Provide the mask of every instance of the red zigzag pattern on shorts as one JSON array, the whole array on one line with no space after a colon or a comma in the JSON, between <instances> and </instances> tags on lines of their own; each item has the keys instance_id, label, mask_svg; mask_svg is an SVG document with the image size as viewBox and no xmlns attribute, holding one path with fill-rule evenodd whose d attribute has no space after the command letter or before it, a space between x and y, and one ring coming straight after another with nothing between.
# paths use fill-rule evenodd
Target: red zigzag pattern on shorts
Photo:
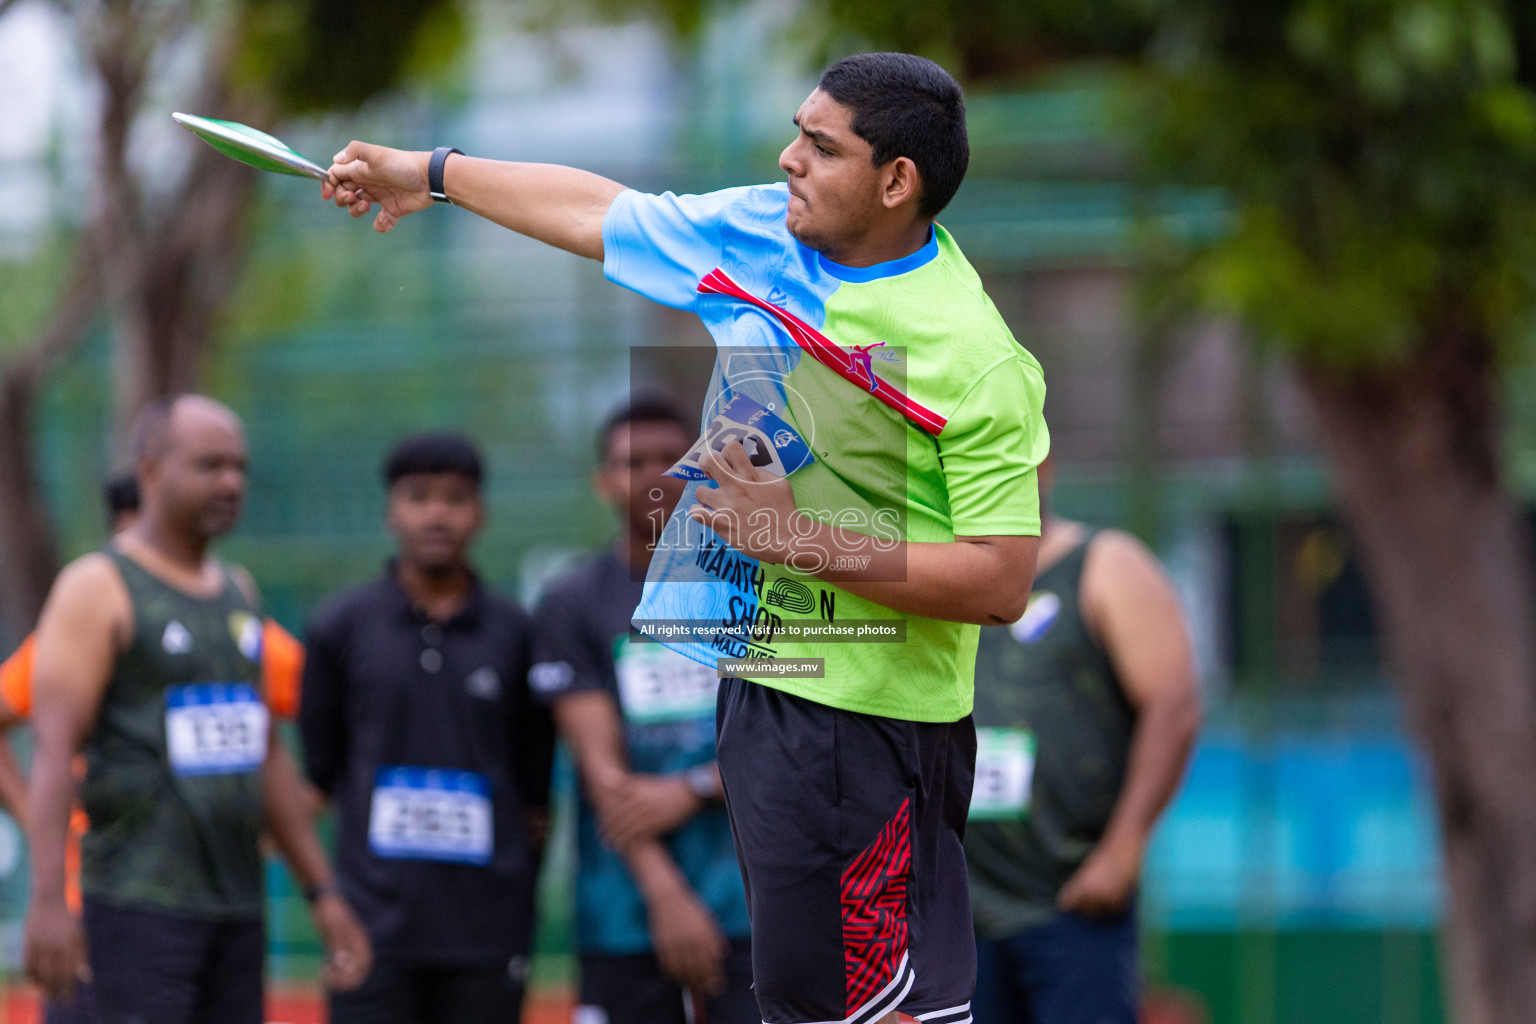
<instances>
[{"instance_id":1,"label":"red zigzag pattern on shorts","mask_svg":"<svg viewBox=\"0 0 1536 1024\"><path fill-rule=\"evenodd\" d=\"M876 840L845 869L841 881L842 920L845 961L846 1014L851 1017L892 981L908 948L907 897L911 858L910 799L904 801L894 817L882 829Z\"/></svg>"}]
</instances>

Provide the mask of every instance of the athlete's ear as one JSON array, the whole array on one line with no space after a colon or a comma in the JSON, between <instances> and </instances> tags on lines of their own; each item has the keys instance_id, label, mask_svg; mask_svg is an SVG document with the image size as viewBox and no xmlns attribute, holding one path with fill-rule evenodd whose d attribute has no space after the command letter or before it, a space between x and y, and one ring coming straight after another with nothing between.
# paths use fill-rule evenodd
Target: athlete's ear
<instances>
[{"instance_id":1,"label":"athlete's ear","mask_svg":"<svg viewBox=\"0 0 1536 1024\"><path fill-rule=\"evenodd\" d=\"M881 176L882 194L882 204L889 209L893 209L909 201L915 201L921 192L921 183L920 176L914 162L909 157L896 157L885 165Z\"/></svg>"}]
</instances>

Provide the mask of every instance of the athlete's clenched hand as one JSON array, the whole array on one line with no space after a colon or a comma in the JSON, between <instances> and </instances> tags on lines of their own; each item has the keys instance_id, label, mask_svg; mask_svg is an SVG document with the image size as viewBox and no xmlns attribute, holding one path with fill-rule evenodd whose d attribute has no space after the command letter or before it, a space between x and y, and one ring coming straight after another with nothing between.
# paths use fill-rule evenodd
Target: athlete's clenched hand
<instances>
[{"instance_id":1,"label":"athlete's clenched hand","mask_svg":"<svg viewBox=\"0 0 1536 1024\"><path fill-rule=\"evenodd\" d=\"M699 487L695 492L696 503L687 511L691 518L710 527L735 549L753 558L773 564L790 562L793 539L814 522L799 514L789 480L765 472L752 464L740 441L728 444L717 454L706 454L699 465L715 485Z\"/></svg>"},{"instance_id":2,"label":"athlete's clenched hand","mask_svg":"<svg viewBox=\"0 0 1536 1024\"><path fill-rule=\"evenodd\" d=\"M430 154L398 150L354 141L335 156L327 181L322 183L322 198L332 200L339 206L348 208L353 218L366 214L374 202L381 206L373 225L376 231L387 232L404 216L434 205L428 189L427 170Z\"/></svg>"},{"instance_id":3,"label":"athlete's clenched hand","mask_svg":"<svg viewBox=\"0 0 1536 1024\"><path fill-rule=\"evenodd\" d=\"M90 980L84 934L79 919L60 901L55 906L36 902L26 915L24 937L26 974L53 1002L72 1002L77 982Z\"/></svg>"}]
</instances>

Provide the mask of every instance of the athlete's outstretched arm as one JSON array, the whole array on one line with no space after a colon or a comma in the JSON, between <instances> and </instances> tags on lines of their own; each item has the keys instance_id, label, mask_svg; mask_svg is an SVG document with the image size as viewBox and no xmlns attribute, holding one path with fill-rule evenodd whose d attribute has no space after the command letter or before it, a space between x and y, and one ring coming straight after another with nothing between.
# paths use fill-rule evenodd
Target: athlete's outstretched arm
<instances>
[{"instance_id":1,"label":"athlete's outstretched arm","mask_svg":"<svg viewBox=\"0 0 1536 1024\"><path fill-rule=\"evenodd\" d=\"M32 877L32 898L25 922L25 959L28 976L53 999L67 1000L86 969L85 944L82 929L66 904L66 852L69 816L77 793L72 761L92 727L118 653L127 641L133 619L127 588L105 554L86 555L66 568L55 582L40 619L33 699L33 763L28 814Z\"/></svg>"},{"instance_id":2,"label":"athlete's outstretched arm","mask_svg":"<svg viewBox=\"0 0 1536 1024\"><path fill-rule=\"evenodd\" d=\"M603 258L602 221L612 201L626 187L593 173L559 165L498 161L453 154L444 165L443 188L451 202L514 231L577 254L599 260ZM331 179L322 185L322 197L349 209L353 217L363 216L377 203L374 229L386 233L406 215L435 205L427 188L430 153L399 150L353 141L337 155L329 171Z\"/></svg>"}]
</instances>

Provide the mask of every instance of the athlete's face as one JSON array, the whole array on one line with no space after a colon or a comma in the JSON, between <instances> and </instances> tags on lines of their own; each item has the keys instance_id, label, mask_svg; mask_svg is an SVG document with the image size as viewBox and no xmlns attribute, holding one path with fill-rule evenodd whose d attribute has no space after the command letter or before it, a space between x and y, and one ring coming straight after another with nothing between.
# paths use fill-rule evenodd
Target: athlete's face
<instances>
[{"instance_id":1,"label":"athlete's face","mask_svg":"<svg viewBox=\"0 0 1536 1024\"><path fill-rule=\"evenodd\" d=\"M145 460L141 467L141 482L145 491L155 496L155 510L166 528L179 532L184 531L203 541L229 533L237 523L242 512L247 478L247 448L240 421L225 407L210 400L192 398L180 401L171 413L161 453Z\"/></svg>"},{"instance_id":2,"label":"athlete's face","mask_svg":"<svg viewBox=\"0 0 1536 1024\"><path fill-rule=\"evenodd\" d=\"M401 562L430 575L446 573L465 565L468 547L484 524L484 509L478 485L469 478L457 473L423 473L403 476L391 486L388 496L386 517L389 528L396 538Z\"/></svg>"},{"instance_id":3,"label":"athlete's face","mask_svg":"<svg viewBox=\"0 0 1536 1024\"><path fill-rule=\"evenodd\" d=\"M798 241L836 261L859 244L882 219L893 215L887 197L893 161L883 166L874 165L872 146L853 131L853 111L818 89L801 105L794 120L799 134L780 155L779 166L787 173L790 196L785 226Z\"/></svg>"},{"instance_id":4,"label":"athlete's face","mask_svg":"<svg viewBox=\"0 0 1536 1024\"><path fill-rule=\"evenodd\" d=\"M615 426L609 437L607 455L594 476L594 486L599 495L622 516L631 536L654 539L681 497L685 481L663 474L689 451L693 438L678 425L667 421L636 421Z\"/></svg>"}]
</instances>

